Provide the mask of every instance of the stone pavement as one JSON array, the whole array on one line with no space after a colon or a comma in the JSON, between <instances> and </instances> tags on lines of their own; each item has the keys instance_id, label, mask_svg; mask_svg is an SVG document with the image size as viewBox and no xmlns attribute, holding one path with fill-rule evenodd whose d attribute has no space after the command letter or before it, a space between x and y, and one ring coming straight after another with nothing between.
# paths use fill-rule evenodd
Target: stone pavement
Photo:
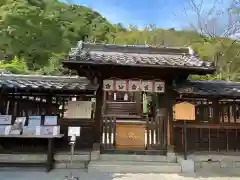
<instances>
[{"instance_id":1,"label":"stone pavement","mask_svg":"<svg viewBox=\"0 0 240 180\"><path fill-rule=\"evenodd\" d=\"M212 170L208 172L204 171L199 171L194 174L99 174L101 173L89 174L83 170L73 170L74 175L78 176L80 180L157 180L155 179L164 180L240 180L240 170L224 170L218 169L220 170ZM0 180L65 180L64 176L69 174L69 170L65 169L59 170L54 170L50 173L46 173L40 170L31 170L25 171L27 170L11 169L12 170L6 169L0 169Z\"/></svg>"}]
</instances>

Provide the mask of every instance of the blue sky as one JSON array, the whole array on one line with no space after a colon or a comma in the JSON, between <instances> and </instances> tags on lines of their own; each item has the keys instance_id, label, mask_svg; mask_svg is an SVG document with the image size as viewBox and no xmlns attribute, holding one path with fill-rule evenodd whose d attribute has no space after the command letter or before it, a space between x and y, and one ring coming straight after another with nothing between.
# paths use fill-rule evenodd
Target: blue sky
<instances>
[{"instance_id":1,"label":"blue sky","mask_svg":"<svg viewBox=\"0 0 240 180\"><path fill-rule=\"evenodd\" d=\"M68 0L68 2L83 5L89 7L98 12L103 16L107 18L110 22L115 23L120 22L126 26L130 24L136 25L141 28L149 24L154 24L160 28L172 28L181 29L189 27L190 22L196 22L195 18L193 13L189 11L187 17L184 11L184 7L188 9L189 4L189 0ZM207 9L212 8L214 0L203 0L204 4L203 3L203 8L207 10ZM230 0L218 0L218 8L223 8L227 6ZM202 0L195 0L196 2Z\"/></svg>"}]
</instances>

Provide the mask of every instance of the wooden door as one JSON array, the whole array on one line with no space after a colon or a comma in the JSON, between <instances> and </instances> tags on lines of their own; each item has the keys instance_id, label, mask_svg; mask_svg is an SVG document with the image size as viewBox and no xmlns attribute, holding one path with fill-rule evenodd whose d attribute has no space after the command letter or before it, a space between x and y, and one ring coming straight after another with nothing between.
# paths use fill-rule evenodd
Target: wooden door
<instances>
[{"instance_id":1,"label":"wooden door","mask_svg":"<svg viewBox=\"0 0 240 180\"><path fill-rule=\"evenodd\" d=\"M144 150L145 148L145 125L131 124L133 125L123 124L117 124L116 127L116 148L119 149L124 149L128 150L135 149Z\"/></svg>"}]
</instances>

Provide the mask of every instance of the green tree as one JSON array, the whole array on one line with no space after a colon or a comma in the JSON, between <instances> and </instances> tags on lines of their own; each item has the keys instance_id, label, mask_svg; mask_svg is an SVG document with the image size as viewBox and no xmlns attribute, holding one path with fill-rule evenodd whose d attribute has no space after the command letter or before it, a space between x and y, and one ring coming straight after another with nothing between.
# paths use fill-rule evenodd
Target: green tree
<instances>
[{"instance_id":1,"label":"green tree","mask_svg":"<svg viewBox=\"0 0 240 180\"><path fill-rule=\"evenodd\" d=\"M22 58L19 58L15 56L13 60L9 61L0 61L0 69L3 69L8 71L12 73L19 74L28 74L29 72L27 65L26 60Z\"/></svg>"}]
</instances>

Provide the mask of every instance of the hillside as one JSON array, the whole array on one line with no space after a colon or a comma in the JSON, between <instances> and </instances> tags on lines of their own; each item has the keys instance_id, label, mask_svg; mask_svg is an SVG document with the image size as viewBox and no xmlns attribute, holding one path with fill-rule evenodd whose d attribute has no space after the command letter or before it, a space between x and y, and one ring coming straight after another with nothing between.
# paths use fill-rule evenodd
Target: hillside
<instances>
[{"instance_id":1,"label":"hillside","mask_svg":"<svg viewBox=\"0 0 240 180\"><path fill-rule=\"evenodd\" d=\"M63 71L60 59L66 55L70 48L74 46L78 40L85 40L99 42L126 44L140 44L173 46L192 46L204 60L214 61L221 71L214 76L202 78L240 80L240 61L238 52L240 45L233 40L225 38L209 38L201 36L198 33L189 31L176 31L173 29L165 30L156 28L152 25L142 31L133 26L128 29L123 28L122 24L114 25L109 22L98 13L88 8L77 5L70 5L54 0L1 0L0 5L0 42L1 54L5 56L8 54L11 60L15 56L14 60L1 62L0 68L8 70L15 73L61 74Z\"/></svg>"},{"instance_id":2,"label":"hillside","mask_svg":"<svg viewBox=\"0 0 240 180\"><path fill-rule=\"evenodd\" d=\"M72 6L59 2L56 0L17 0L19 1L11 0L1 0L0 11L0 43L1 53L4 54L16 55L25 59L28 66L31 70L38 70L42 67L48 65L49 58L53 56L65 54L78 40L94 37L96 41L105 41L110 34L110 32L114 32L115 27L111 24L99 14L85 7L76 5Z\"/></svg>"}]
</instances>

